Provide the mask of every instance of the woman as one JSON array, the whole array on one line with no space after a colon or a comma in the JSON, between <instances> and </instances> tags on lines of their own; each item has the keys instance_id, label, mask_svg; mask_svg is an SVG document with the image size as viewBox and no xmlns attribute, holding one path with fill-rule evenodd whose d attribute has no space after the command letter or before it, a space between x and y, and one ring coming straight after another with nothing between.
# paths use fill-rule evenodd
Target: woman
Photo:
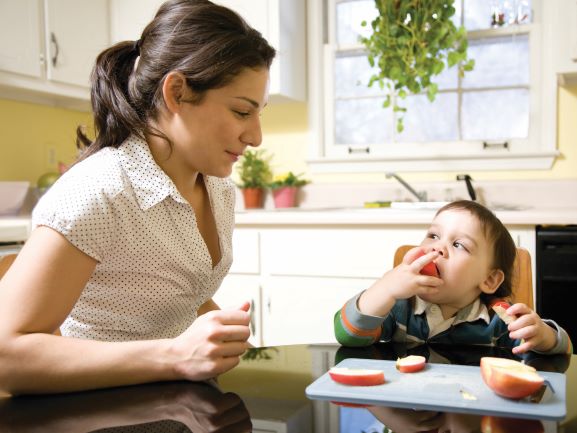
<instances>
[{"instance_id":1,"label":"woman","mask_svg":"<svg viewBox=\"0 0 577 433\"><path fill-rule=\"evenodd\" d=\"M72 391L166 380L202 380L232 369L248 346L249 328L248 302L232 310L222 310L211 300L232 262L231 240L234 215L234 190L228 178L234 163L247 147L261 145L260 113L267 101L268 71L276 51L235 13L205 0L171 0L163 4L138 41L122 42L100 53L93 72L91 97L97 138L92 143L79 131L79 140L87 145L80 161L67 171L42 199L33 212L33 232L0 285L0 388L12 394ZM59 328L63 336L53 335Z\"/></svg>"}]
</instances>

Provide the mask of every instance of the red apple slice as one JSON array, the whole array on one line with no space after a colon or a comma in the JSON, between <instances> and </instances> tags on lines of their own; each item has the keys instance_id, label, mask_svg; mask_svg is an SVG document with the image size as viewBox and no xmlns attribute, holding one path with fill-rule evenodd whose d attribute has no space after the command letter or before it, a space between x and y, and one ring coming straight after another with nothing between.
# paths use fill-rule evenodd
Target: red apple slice
<instances>
[{"instance_id":1,"label":"red apple slice","mask_svg":"<svg viewBox=\"0 0 577 433\"><path fill-rule=\"evenodd\" d=\"M544 385L544 378L538 374L533 367L525 365L518 361L508 359L489 357L483 357L481 360L481 374L484 381L494 392L501 396L513 399L520 399L528 396L539 390Z\"/></svg>"},{"instance_id":2,"label":"red apple slice","mask_svg":"<svg viewBox=\"0 0 577 433\"><path fill-rule=\"evenodd\" d=\"M508 314L506 312L510 305L509 303L502 301L500 301L493 304L492 308L505 324L509 324L516 319L516 317Z\"/></svg>"},{"instance_id":3,"label":"red apple slice","mask_svg":"<svg viewBox=\"0 0 577 433\"><path fill-rule=\"evenodd\" d=\"M422 267L420 271L420 274L437 277L439 277L438 269L437 268L434 262L429 262ZM415 258L415 260L421 257L426 254L422 249Z\"/></svg>"},{"instance_id":4,"label":"red apple slice","mask_svg":"<svg viewBox=\"0 0 577 433\"><path fill-rule=\"evenodd\" d=\"M421 370L425 367L426 361L426 357L414 355L410 355L403 358L398 358L396 363L396 367L400 372L405 373L410 373L417 372Z\"/></svg>"},{"instance_id":5,"label":"red apple slice","mask_svg":"<svg viewBox=\"0 0 577 433\"><path fill-rule=\"evenodd\" d=\"M383 384L385 383L384 373L382 370L362 369L355 369L338 367L334 367L329 370L329 374L332 380L341 384L357 386L371 386Z\"/></svg>"}]
</instances>

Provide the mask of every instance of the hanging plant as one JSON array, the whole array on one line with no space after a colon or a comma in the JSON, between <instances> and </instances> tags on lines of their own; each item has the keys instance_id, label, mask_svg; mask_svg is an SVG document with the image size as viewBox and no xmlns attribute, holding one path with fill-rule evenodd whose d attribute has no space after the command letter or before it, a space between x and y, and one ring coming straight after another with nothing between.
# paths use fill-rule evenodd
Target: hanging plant
<instances>
[{"instance_id":1,"label":"hanging plant","mask_svg":"<svg viewBox=\"0 0 577 433\"><path fill-rule=\"evenodd\" d=\"M398 105L399 99L405 99L408 93L415 94L425 92L430 102L434 101L439 88L431 79L448 67L458 66L460 76L474 68L474 60L466 58L468 45L465 28L455 26L451 19L455 13L454 0L374 0L379 14L371 23L373 33L368 37L361 37L361 41L367 49L369 62L372 67L377 67L379 71L369 79L369 87L377 83L382 90L389 89L382 107L387 108L393 105L393 110L397 115L397 132L403 132L403 114L407 109ZM366 27L367 22L361 24Z\"/></svg>"}]
</instances>

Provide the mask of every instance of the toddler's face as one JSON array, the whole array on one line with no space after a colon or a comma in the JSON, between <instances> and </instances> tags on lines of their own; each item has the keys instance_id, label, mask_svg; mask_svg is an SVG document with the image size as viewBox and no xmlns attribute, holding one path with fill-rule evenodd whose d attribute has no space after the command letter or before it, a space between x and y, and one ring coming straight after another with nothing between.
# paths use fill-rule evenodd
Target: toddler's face
<instances>
[{"instance_id":1,"label":"toddler's face","mask_svg":"<svg viewBox=\"0 0 577 433\"><path fill-rule=\"evenodd\" d=\"M440 275L444 282L439 293L424 300L435 303L452 305L456 308L461 308L473 302L481 293L481 286L492 270L491 266L493 258L493 246L485 236L478 219L467 210L451 209L438 214L433 221L422 244L427 252L433 250L439 251L440 255L435 261Z\"/></svg>"}]
</instances>

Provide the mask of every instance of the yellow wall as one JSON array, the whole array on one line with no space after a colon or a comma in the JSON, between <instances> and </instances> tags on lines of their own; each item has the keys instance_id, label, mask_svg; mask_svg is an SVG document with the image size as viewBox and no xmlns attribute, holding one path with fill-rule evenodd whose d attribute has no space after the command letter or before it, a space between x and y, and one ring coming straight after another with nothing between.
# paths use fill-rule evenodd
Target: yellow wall
<instances>
[{"instance_id":1,"label":"yellow wall","mask_svg":"<svg viewBox=\"0 0 577 433\"><path fill-rule=\"evenodd\" d=\"M92 122L89 113L75 111L41 105L4 100L0 99L0 180L26 180L35 184L39 176L46 172L57 170L57 162L61 161L67 164L73 161L76 155L75 140L75 131L77 126L81 124L92 126ZM49 163L50 153L54 155L54 163Z\"/></svg>"},{"instance_id":2,"label":"yellow wall","mask_svg":"<svg viewBox=\"0 0 577 433\"><path fill-rule=\"evenodd\" d=\"M55 170L56 166L48 162L50 150L54 148L55 160L70 164L75 158L75 129L78 124L92 125L91 114L46 106L4 100L0 100L0 180L28 180L34 183L42 173ZM309 154L308 113L306 103L268 105L262 116L263 136L263 147L273 155L272 163L275 173L282 173L290 170L296 173L303 173L315 182L382 182L385 176L381 173L331 175L310 173L305 161ZM471 173L476 180L525 179L577 179L577 86L559 89L558 143L561 156L550 170L478 172ZM413 180L452 181L456 173L436 173L410 173L403 176Z\"/></svg>"},{"instance_id":3,"label":"yellow wall","mask_svg":"<svg viewBox=\"0 0 577 433\"><path fill-rule=\"evenodd\" d=\"M279 171L307 172L307 167L304 161L309 155L307 147L309 140L307 129L307 110L305 104L268 105L263 114L263 148L269 149L274 156L273 161ZM477 180L490 180L514 179L518 180L531 179L539 180L544 179L577 179L577 85L569 88L559 87L558 114L558 148L561 153L551 170L476 172L469 172ZM384 173L348 174L332 175L307 173L308 177L317 182L381 182L385 179ZM429 173L403 173L403 178L426 181L450 181L454 180L456 173L444 172L440 173L433 172ZM290 126L286 126L289 118Z\"/></svg>"}]
</instances>

